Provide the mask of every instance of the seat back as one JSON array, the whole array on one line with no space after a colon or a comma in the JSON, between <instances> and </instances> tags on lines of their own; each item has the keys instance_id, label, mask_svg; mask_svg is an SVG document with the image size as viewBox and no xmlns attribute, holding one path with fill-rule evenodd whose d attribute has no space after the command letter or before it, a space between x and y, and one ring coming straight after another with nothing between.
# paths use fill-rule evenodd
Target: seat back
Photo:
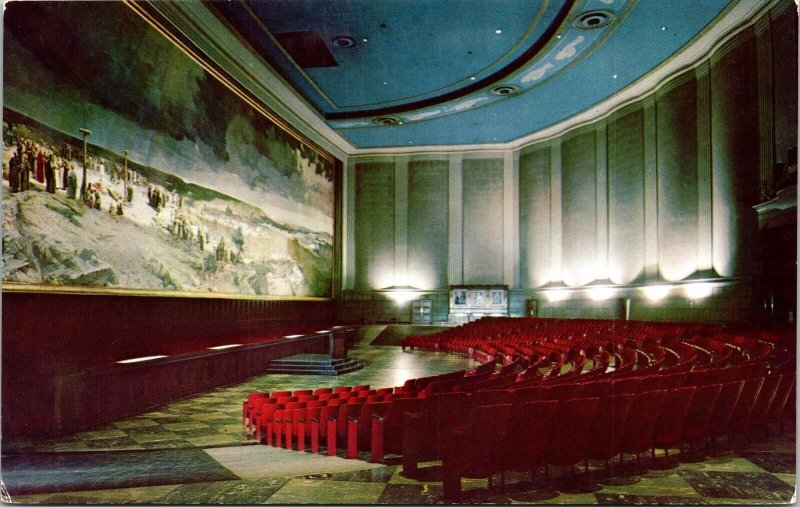
<instances>
[{"instance_id":1,"label":"seat back","mask_svg":"<svg viewBox=\"0 0 800 507\"><path fill-rule=\"evenodd\" d=\"M745 382L744 380L734 380L723 385L719 395L710 415L708 426L708 435L711 437L720 437L728 434L730 427L732 415Z\"/></svg>"},{"instance_id":2,"label":"seat back","mask_svg":"<svg viewBox=\"0 0 800 507\"><path fill-rule=\"evenodd\" d=\"M333 388L329 387L324 387L322 388L318 388L314 390L314 394L320 395L321 394L331 393L333 392Z\"/></svg>"},{"instance_id":3,"label":"seat back","mask_svg":"<svg viewBox=\"0 0 800 507\"><path fill-rule=\"evenodd\" d=\"M761 389L765 379L761 376L752 376L746 380L737 400L732 414L729 433L737 435L746 434L749 430L751 417L756 399Z\"/></svg>"},{"instance_id":4,"label":"seat back","mask_svg":"<svg viewBox=\"0 0 800 507\"><path fill-rule=\"evenodd\" d=\"M502 456L501 464L504 470L511 469L526 471L531 467L535 467L546 462L548 446L555 426L559 408L559 402L554 400L534 401L524 403L514 404L509 429L509 437L502 449Z\"/></svg>"},{"instance_id":5,"label":"seat back","mask_svg":"<svg viewBox=\"0 0 800 507\"><path fill-rule=\"evenodd\" d=\"M640 453L652 447L653 435L659 416L664 395L666 394L667 390L657 390L636 394L618 439L615 443L617 447L611 451L615 454L622 453Z\"/></svg>"},{"instance_id":6,"label":"seat back","mask_svg":"<svg viewBox=\"0 0 800 507\"><path fill-rule=\"evenodd\" d=\"M764 382L756 398L751 417L751 426L762 426L766 424L768 415L769 408L773 401L782 379L780 375L773 374L765 377Z\"/></svg>"},{"instance_id":7,"label":"seat back","mask_svg":"<svg viewBox=\"0 0 800 507\"><path fill-rule=\"evenodd\" d=\"M461 477L481 478L500 471L500 463L501 453L497 450L502 449L507 437L509 425L511 421L512 409L512 404L478 406L470 410L467 415L463 431L455 435L448 433L443 451L444 468L456 463Z\"/></svg>"},{"instance_id":8,"label":"seat back","mask_svg":"<svg viewBox=\"0 0 800 507\"><path fill-rule=\"evenodd\" d=\"M511 393L507 390L500 391L477 391L469 395L469 403L471 408L484 405L495 405L511 403Z\"/></svg>"},{"instance_id":9,"label":"seat back","mask_svg":"<svg viewBox=\"0 0 800 507\"><path fill-rule=\"evenodd\" d=\"M593 421L596 415L600 399L596 398L580 398L564 399L559 402L558 416L549 440L547 452L547 462L556 465L572 465L585 458L589 443L591 426L588 422Z\"/></svg>"},{"instance_id":10,"label":"seat back","mask_svg":"<svg viewBox=\"0 0 800 507\"><path fill-rule=\"evenodd\" d=\"M295 390L292 394L295 396L311 395L313 393L311 389L301 389L299 390Z\"/></svg>"},{"instance_id":11,"label":"seat back","mask_svg":"<svg viewBox=\"0 0 800 507\"><path fill-rule=\"evenodd\" d=\"M708 423L722 388L723 384L711 384L697 387L686 415L681 442L692 442L698 440L703 440L707 435Z\"/></svg>"},{"instance_id":12,"label":"seat back","mask_svg":"<svg viewBox=\"0 0 800 507\"><path fill-rule=\"evenodd\" d=\"M688 412L696 387L691 386L667 391L663 398L661 409L657 421L653 437L654 445L658 447L668 448L676 445L680 443L684 425Z\"/></svg>"},{"instance_id":13,"label":"seat back","mask_svg":"<svg viewBox=\"0 0 800 507\"><path fill-rule=\"evenodd\" d=\"M374 415L385 416L388 412L391 402L384 402L368 403L370 402L360 405L361 410L358 417L359 422L358 431L359 449L366 450L370 450L371 441L372 420Z\"/></svg>"},{"instance_id":14,"label":"seat back","mask_svg":"<svg viewBox=\"0 0 800 507\"><path fill-rule=\"evenodd\" d=\"M587 457L591 459L608 460L613 458L617 447L616 443L619 439L637 394L613 395L599 407L590 428L590 441L587 446Z\"/></svg>"}]
</instances>

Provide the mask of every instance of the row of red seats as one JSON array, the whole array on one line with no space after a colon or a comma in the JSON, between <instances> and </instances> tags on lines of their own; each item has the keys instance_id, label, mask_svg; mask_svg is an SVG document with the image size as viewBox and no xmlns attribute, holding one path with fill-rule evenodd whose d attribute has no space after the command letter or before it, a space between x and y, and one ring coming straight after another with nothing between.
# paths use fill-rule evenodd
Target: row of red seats
<instances>
[{"instance_id":1,"label":"row of red seats","mask_svg":"<svg viewBox=\"0 0 800 507\"><path fill-rule=\"evenodd\" d=\"M752 428L766 427L783 413L795 388L795 372L767 375L747 375L747 369L736 369L735 376L723 368L727 378L688 378L683 385L639 385L629 391L598 381L594 389L583 389L570 394L567 389L537 396L531 401L510 393L509 398L496 397L497 404L475 408L463 416L459 414L455 397L447 401L441 400L438 420L426 423L425 415L408 415L404 436L408 446L403 449L404 473L413 476L416 471L416 459L432 459L432 449L437 450L444 463L444 502L460 502L460 481L461 477L484 478L513 469L526 471L549 465L571 466L582 461L588 470L588 460L610 461L614 456L637 455L650 449L655 460L655 450L700 443L728 435L748 435Z\"/></svg>"}]
</instances>

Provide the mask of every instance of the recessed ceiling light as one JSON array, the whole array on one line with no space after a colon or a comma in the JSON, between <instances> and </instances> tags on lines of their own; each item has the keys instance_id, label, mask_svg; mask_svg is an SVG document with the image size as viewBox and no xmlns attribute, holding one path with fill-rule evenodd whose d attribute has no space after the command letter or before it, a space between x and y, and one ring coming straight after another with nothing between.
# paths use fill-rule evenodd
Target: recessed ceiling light
<instances>
[{"instance_id":1,"label":"recessed ceiling light","mask_svg":"<svg viewBox=\"0 0 800 507\"><path fill-rule=\"evenodd\" d=\"M388 126L399 125L403 123L400 118L389 116L384 117L379 117L374 119L373 122L378 125L384 126Z\"/></svg>"},{"instance_id":2,"label":"recessed ceiling light","mask_svg":"<svg viewBox=\"0 0 800 507\"><path fill-rule=\"evenodd\" d=\"M572 25L579 29L588 30L602 28L613 22L615 18L613 14L609 12L597 10L584 13L575 18Z\"/></svg>"},{"instance_id":3,"label":"recessed ceiling light","mask_svg":"<svg viewBox=\"0 0 800 507\"><path fill-rule=\"evenodd\" d=\"M501 34L502 32L502 30L500 29L498 29L496 30L495 31L496 34Z\"/></svg>"},{"instance_id":4,"label":"recessed ceiling light","mask_svg":"<svg viewBox=\"0 0 800 507\"><path fill-rule=\"evenodd\" d=\"M334 48L349 48L354 47L356 43L354 39L350 36L340 35L341 36L336 36L332 38L331 43Z\"/></svg>"},{"instance_id":5,"label":"recessed ceiling light","mask_svg":"<svg viewBox=\"0 0 800 507\"><path fill-rule=\"evenodd\" d=\"M476 78L475 76L471 76L469 79L474 81Z\"/></svg>"},{"instance_id":6,"label":"recessed ceiling light","mask_svg":"<svg viewBox=\"0 0 800 507\"><path fill-rule=\"evenodd\" d=\"M664 31L666 30L666 26L662 26L661 30Z\"/></svg>"},{"instance_id":7,"label":"recessed ceiling light","mask_svg":"<svg viewBox=\"0 0 800 507\"><path fill-rule=\"evenodd\" d=\"M617 79L617 74L614 74L613 77L613 79Z\"/></svg>"},{"instance_id":8,"label":"recessed ceiling light","mask_svg":"<svg viewBox=\"0 0 800 507\"><path fill-rule=\"evenodd\" d=\"M383 84L386 85L389 83L386 81L384 81Z\"/></svg>"},{"instance_id":9,"label":"recessed ceiling light","mask_svg":"<svg viewBox=\"0 0 800 507\"><path fill-rule=\"evenodd\" d=\"M513 95L519 92L519 90L516 86L510 85L500 85L490 89L491 93L497 95L502 96L506 96Z\"/></svg>"},{"instance_id":10,"label":"recessed ceiling light","mask_svg":"<svg viewBox=\"0 0 800 507\"><path fill-rule=\"evenodd\" d=\"M368 42L368 39L366 38L362 38L362 42Z\"/></svg>"}]
</instances>

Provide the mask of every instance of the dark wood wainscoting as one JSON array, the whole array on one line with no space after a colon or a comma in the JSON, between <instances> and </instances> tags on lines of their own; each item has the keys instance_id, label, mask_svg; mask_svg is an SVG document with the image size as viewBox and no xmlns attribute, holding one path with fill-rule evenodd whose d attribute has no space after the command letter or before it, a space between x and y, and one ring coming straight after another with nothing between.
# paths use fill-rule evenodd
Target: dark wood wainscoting
<instances>
[{"instance_id":1,"label":"dark wood wainscoting","mask_svg":"<svg viewBox=\"0 0 800 507\"><path fill-rule=\"evenodd\" d=\"M313 332L330 326L333 321L333 303L328 301L283 301L16 293L5 292L2 303L2 429L4 437L39 436L65 434L138 413L152 407L259 374L272 359L299 353L328 353L328 336L313 336ZM163 354L168 357L142 363L116 364L118 360ZM208 347L236 343L243 346L212 352ZM284 334L311 334L303 338L283 339Z\"/></svg>"}]
</instances>

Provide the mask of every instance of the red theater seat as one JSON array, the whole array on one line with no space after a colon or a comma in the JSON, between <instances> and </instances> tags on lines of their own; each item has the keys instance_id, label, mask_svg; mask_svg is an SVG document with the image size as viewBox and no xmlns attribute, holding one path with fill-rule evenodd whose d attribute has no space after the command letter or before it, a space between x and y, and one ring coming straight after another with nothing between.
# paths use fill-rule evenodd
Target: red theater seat
<instances>
[{"instance_id":1,"label":"red theater seat","mask_svg":"<svg viewBox=\"0 0 800 507\"><path fill-rule=\"evenodd\" d=\"M403 471L406 476L415 477L417 473L417 464L421 461L441 458L441 450L444 440L444 432L462 424L468 407L469 399L467 393L455 392L453 393L439 393L425 399L422 412L405 412L403 420L402 454Z\"/></svg>"},{"instance_id":2,"label":"red theater seat","mask_svg":"<svg viewBox=\"0 0 800 507\"><path fill-rule=\"evenodd\" d=\"M693 396L697 388L692 386L668 391L664 395L659 415L653 436L652 452L654 458L656 448L664 448L666 456L669 456L669 448L679 445L682 441L682 432Z\"/></svg>"},{"instance_id":3,"label":"red theater seat","mask_svg":"<svg viewBox=\"0 0 800 507\"><path fill-rule=\"evenodd\" d=\"M590 443L590 423L594 418L599 406L600 398L576 398L559 400L559 409L557 419L550 438L547 453L547 464L559 466L571 466L583 460Z\"/></svg>"},{"instance_id":4,"label":"red theater seat","mask_svg":"<svg viewBox=\"0 0 800 507\"><path fill-rule=\"evenodd\" d=\"M402 451L402 435L403 423L402 419L405 412L419 412L425 409L425 398L400 398L391 401L390 406L385 416L374 415L372 422L372 433L371 456L370 461L375 462L383 461L385 454L392 453L398 453Z\"/></svg>"},{"instance_id":5,"label":"red theater seat","mask_svg":"<svg viewBox=\"0 0 800 507\"><path fill-rule=\"evenodd\" d=\"M511 404L476 407L470 411L463 426L452 429L446 435L443 451L443 501L451 503L460 501L461 491L461 478L488 478L490 489L492 476L501 471L500 456L498 450L502 448L506 439L512 411Z\"/></svg>"}]
</instances>

